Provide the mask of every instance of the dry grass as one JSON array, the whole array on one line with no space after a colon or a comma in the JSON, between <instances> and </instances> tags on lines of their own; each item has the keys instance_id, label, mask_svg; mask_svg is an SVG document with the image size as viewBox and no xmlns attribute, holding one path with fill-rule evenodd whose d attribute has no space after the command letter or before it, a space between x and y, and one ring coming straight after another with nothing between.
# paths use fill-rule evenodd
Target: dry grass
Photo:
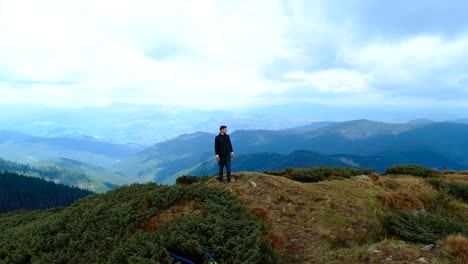
<instances>
[{"instance_id":1,"label":"dry grass","mask_svg":"<svg viewBox=\"0 0 468 264\"><path fill-rule=\"evenodd\" d=\"M410 194L417 198L425 205L429 203L433 202L438 192L428 183L422 178L418 177L401 175L397 175L392 177L391 179L385 179L385 181L395 181L391 185L393 186L389 186L389 184L385 184L386 187L393 191L405 193Z\"/></svg>"},{"instance_id":2,"label":"dry grass","mask_svg":"<svg viewBox=\"0 0 468 264\"><path fill-rule=\"evenodd\" d=\"M323 259L323 264L331 260L333 256L323 257L323 252L329 252L334 248L360 246L378 240L382 232L380 213L382 207L378 197L380 187L373 184L369 181L362 181L355 179L332 180L315 183L303 183L292 181L283 177L277 177L261 174L245 172L236 174L238 179L231 185L218 184L213 181L207 183L232 192L256 215L271 224L271 230L264 235L274 249L282 249L282 253L285 257L283 263L320 263ZM249 185L249 180L253 180L257 185L256 189Z\"/></svg>"},{"instance_id":3,"label":"dry grass","mask_svg":"<svg viewBox=\"0 0 468 264\"><path fill-rule=\"evenodd\" d=\"M457 171L455 170L445 170L441 172L443 173L441 174L447 174L445 175L453 174L457 174Z\"/></svg>"},{"instance_id":4,"label":"dry grass","mask_svg":"<svg viewBox=\"0 0 468 264\"><path fill-rule=\"evenodd\" d=\"M457 174L444 175L444 177L443 178L450 181L463 184L468 184L468 176L464 174L459 173Z\"/></svg>"},{"instance_id":5,"label":"dry grass","mask_svg":"<svg viewBox=\"0 0 468 264\"><path fill-rule=\"evenodd\" d=\"M369 177L372 182L376 184L382 184L382 178L379 174L375 173L372 173Z\"/></svg>"},{"instance_id":6,"label":"dry grass","mask_svg":"<svg viewBox=\"0 0 468 264\"><path fill-rule=\"evenodd\" d=\"M382 223L387 210L419 210L424 208L425 201L433 201L437 193L423 178L401 175L386 176L370 175L371 181L364 181L353 178L336 180L330 180L314 183L300 183L286 178L248 172L236 173L236 181L231 185L219 184L213 179L206 184L231 192L256 215L272 227L264 233L266 239L274 249L282 255L282 263L420 263L416 261L422 255L432 263L445 263L437 251L420 252L421 245L402 242L404 246L396 248L394 240L388 248L382 244L382 254L375 254L367 250L369 245L387 243ZM252 180L258 185L254 188L248 182ZM391 255L393 261L384 261Z\"/></svg>"},{"instance_id":7,"label":"dry grass","mask_svg":"<svg viewBox=\"0 0 468 264\"><path fill-rule=\"evenodd\" d=\"M458 234L460 235L452 235L448 237L441 243L443 248L444 252L445 253L450 256L452 260L453 260L457 262L455 263L464 264L468 263L468 239L462 235Z\"/></svg>"},{"instance_id":8,"label":"dry grass","mask_svg":"<svg viewBox=\"0 0 468 264\"><path fill-rule=\"evenodd\" d=\"M402 192L390 192L392 193L387 193L382 196L383 205L386 210L398 211L399 212L405 211L420 210L424 210L424 205L418 198L411 194Z\"/></svg>"},{"instance_id":9,"label":"dry grass","mask_svg":"<svg viewBox=\"0 0 468 264\"><path fill-rule=\"evenodd\" d=\"M250 209L251 213L252 213L260 218L266 223L270 223L271 221L268 215L268 210L264 208L259 208L255 207L257 208L252 208Z\"/></svg>"},{"instance_id":10,"label":"dry grass","mask_svg":"<svg viewBox=\"0 0 468 264\"><path fill-rule=\"evenodd\" d=\"M263 234L270 246L277 252L283 255L286 251L286 236L281 232L276 232L273 230L268 230Z\"/></svg>"},{"instance_id":11,"label":"dry grass","mask_svg":"<svg viewBox=\"0 0 468 264\"><path fill-rule=\"evenodd\" d=\"M387 188L392 190L396 190L401 187L401 184L397 181L393 179L385 179L383 182L383 186Z\"/></svg>"},{"instance_id":12,"label":"dry grass","mask_svg":"<svg viewBox=\"0 0 468 264\"><path fill-rule=\"evenodd\" d=\"M393 262L394 261L414 261L421 257L421 253L420 250L410 247L405 247L397 250L393 250L393 253L391 254Z\"/></svg>"}]
</instances>

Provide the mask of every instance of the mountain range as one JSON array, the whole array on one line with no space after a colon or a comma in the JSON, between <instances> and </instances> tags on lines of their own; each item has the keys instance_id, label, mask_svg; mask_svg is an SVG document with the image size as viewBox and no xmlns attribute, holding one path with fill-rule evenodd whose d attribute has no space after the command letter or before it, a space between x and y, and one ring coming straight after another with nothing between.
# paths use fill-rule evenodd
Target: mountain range
<instances>
[{"instance_id":1,"label":"mountain range","mask_svg":"<svg viewBox=\"0 0 468 264\"><path fill-rule=\"evenodd\" d=\"M267 168L303 167L321 165L361 167L369 167L380 171L392 165L413 163L435 168L463 170L468 168L468 125L462 120L447 122L439 122L423 119L402 123L385 123L362 119L342 122L320 121L301 126L278 130L257 130L237 129L230 134L237 156L233 163L233 170L262 171ZM34 166L55 166L59 168L65 167L93 177L98 177L114 184L155 181L159 183L174 183L176 177L186 174L200 175L216 173L216 164L213 157L213 143L215 134L206 132L187 133L146 147L140 145L113 143L104 139L87 136L49 137L36 137L13 131L0 131L0 157Z\"/></svg>"},{"instance_id":2,"label":"mountain range","mask_svg":"<svg viewBox=\"0 0 468 264\"><path fill-rule=\"evenodd\" d=\"M398 124L393 124L363 120L346 122L333 123L309 130L301 128L277 131L267 130L237 130L232 133L231 137L238 159L233 162L234 169L260 171L264 168L278 165L286 167L292 166L331 165L341 165L370 167L380 170L392 165L406 163L415 163L441 169L468 169L468 143L465 139L468 134L468 125L460 123L440 122L413 122ZM158 182L172 182L177 175L186 174L209 174L214 172L213 143L214 134L202 132L178 136L173 139L156 144L116 164L112 169L139 180L154 180ZM303 150L303 152L294 152L298 150Z\"/></svg>"},{"instance_id":3,"label":"mountain range","mask_svg":"<svg viewBox=\"0 0 468 264\"><path fill-rule=\"evenodd\" d=\"M99 138L88 136L50 137L41 137L33 136L13 131L0 130L0 157L6 159L26 163L30 163L58 157L63 157L99 166L107 167L115 164L121 159L126 157L143 149L143 147L138 145L113 143Z\"/></svg>"},{"instance_id":4,"label":"mountain range","mask_svg":"<svg viewBox=\"0 0 468 264\"><path fill-rule=\"evenodd\" d=\"M282 119L273 113L266 114L247 111L236 112L232 111L217 111L202 110L179 106L163 105L144 105L116 102L109 105L100 107L60 108L54 108L35 105L0 105L0 129L20 132L40 137L74 137L82 135L89 135L94 137L103 138L111 142L123 144L151 145L174 137L183 133L192 133L198 131L215 131L220 123L231 124L231 129L251 129L255 128L272 129L281 129L308 124L315 119L302 117Z\"/></svg>"},{"instance_id":5,"label":"mountain range","mask_svg":"<svg viewBox=\"0 0 468 264\"><path fill-rule=\"evenodd\" d=\"M445 120L454 120L454 122L466 122L465 116L444 114L437 110L425 109L418 111L402 109L386 109L382 107L361 106L347 107L307 103L301 103L266 106L257 106L244 109L205 110L169 105L143 105L120 102L115 102L109 105L92 107L47 107L39 105L5 104L0 105L0 130L19 131L26 134L41 137L74 137L82 135L87 135L105 139L111 142L123 144L133 144L149 146L162 141L171 139L183 133L193 133L198 131L215 132L220 125L229 125L231 131L242 129L282 130L294 127L306 126L316 121L325 120L343 121L363 118L388 122L405 122L409 120L418 120L422 116L438 121ZM467 112L460 109L460 113Z\"/></svg>"}]
</instances>

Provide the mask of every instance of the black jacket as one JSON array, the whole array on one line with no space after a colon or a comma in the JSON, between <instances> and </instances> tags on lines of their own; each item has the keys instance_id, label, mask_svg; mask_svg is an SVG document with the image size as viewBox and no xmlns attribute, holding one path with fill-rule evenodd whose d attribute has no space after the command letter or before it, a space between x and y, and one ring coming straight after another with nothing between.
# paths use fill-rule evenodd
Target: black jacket
<instances>
[{"instance_id":1,"label":"black jacket","mask_svg":"<svg viewBox=\"0 0 468 264\"><path fill-rule=\"evenodd\" d=\"M215 137L215 151L216 155L223 156L229 156L233 150L231 142L229 135L222 135L220 134Z\"/></svg>"}]
</instances>

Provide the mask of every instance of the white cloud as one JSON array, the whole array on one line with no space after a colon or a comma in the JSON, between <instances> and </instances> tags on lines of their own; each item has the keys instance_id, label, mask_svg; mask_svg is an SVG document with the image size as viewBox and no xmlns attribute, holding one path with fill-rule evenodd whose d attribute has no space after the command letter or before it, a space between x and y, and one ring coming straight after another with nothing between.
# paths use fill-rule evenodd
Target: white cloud
<instances>
[{"instance_id":1,"label":"white cloud","mask_svg":"<svg viewBox=\"0 0 468 264\"><path fill-rule=\"evenodd\" d=\"M72 4L59 1L38 2L31 0L0 4L0 37L4 40L0 44L1 61L0 66L0 85L12 96L18 83L25 82L20 86L32 93L39 90L72 90L67 93L80 94L83 100L67 100L63 98L46 98L46 93L35 100L56 104L87 104L91 102L130 98L156 102L163 98L167 102L195 105L208 104L213 100L233 100L240 102L274 89L275 85L266 80L257 72L259 67L269 62L275 54L284 56L286 44L283 35L287 21L282 16L278 2L254 2L244 1L234 6L225 7L218 2L209 0L195 1L79 1ZM151 52L165 45L174 48L173 53L162 59L151 57ZM69 82L77 85L55 85L55 83ZM262 13L257 13L261 4ZM17 101L26 100L18 96ZM2 97L3 102L8 97Z\"/></svg>"},{"instance_id":2,"label":"white cloud","mask_svg":"<svg viewBox=\"0 0 468 264\"><path fill-rule=\"evenodd\" d=\"M378 42L370 43L361 47L348 47L343 54L343 60L354 68L369 73L373 78L373 85L378 88L411 91L421 91L420 96L425 96L424 91L431 97L434 89L443 90L460 90L463 80L467 77L465 69L465 65L468 58L468 38L459 38L446 40L438 36L415 36L408 39L400 40L396 43L388 42Z\"/></svg>"},{"instance_id":3,"label":"white cloud","mask_svg":"<svg viewBox=\"0 0 468 264\"><path fill-rule=\"evenodd\" d=\"M362 38L363 32L356 28L355 15L363 15L361 10L349 19L344 17L334 20L329 4L323 2L267 0L252 1L180 0L129 0L103 1L20 0L0 2L0 102L32 102L53 105L102 105L116 100L140 103L166 103L208 108L223 108L227 104L243 107L253 105L300 101L351 103L358 97L388 102L398 100L398 96L428 96L433 101L444 100L436 89L449 89L457 100L467 100L468 75L465 70L468 57L468 38L461 34L448 39L438 35L403 35L403 39L367 36ZM266 77L263 68L273 64L273 76Z\"/></svg>"},{"instance_id":4,"label":"white cloud","mask_svg":"<svg viewBox=\"0 0 468 264\"><path fill-rule=\"evenodd\" d=\"M308 86L313 90L317 90L322 92L342 94L351 93L357 94L370 91L371 89L368 84L370 76L353 70L341 69L331 69L329 70L318 71L306 74L302 71L285 73L284 76L287 80L300 81L302 85Z\"/></svg>"}]
</instances>

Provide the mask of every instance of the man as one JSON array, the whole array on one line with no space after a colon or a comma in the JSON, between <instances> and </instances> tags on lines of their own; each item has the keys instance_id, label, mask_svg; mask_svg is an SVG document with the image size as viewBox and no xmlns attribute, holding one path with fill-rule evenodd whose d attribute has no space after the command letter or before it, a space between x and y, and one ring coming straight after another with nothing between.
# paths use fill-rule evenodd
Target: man
<instances>
[{"instance_id":1,"label":"man","mask_svg":"<svg viewBox=\"0 0 468 264\"><path fill-rule=\"evenodd\" d=\"M234 154L230 138L227 134L227 127L223 125L220 128L220 133L216 136L215 141L215 148L216 160L219 166L219 174L218 181L223 183L223 173L224 167L226 167L227 183L230 184L231 182L231 157L234 158Z\"/></svg>"}]
</instances>

